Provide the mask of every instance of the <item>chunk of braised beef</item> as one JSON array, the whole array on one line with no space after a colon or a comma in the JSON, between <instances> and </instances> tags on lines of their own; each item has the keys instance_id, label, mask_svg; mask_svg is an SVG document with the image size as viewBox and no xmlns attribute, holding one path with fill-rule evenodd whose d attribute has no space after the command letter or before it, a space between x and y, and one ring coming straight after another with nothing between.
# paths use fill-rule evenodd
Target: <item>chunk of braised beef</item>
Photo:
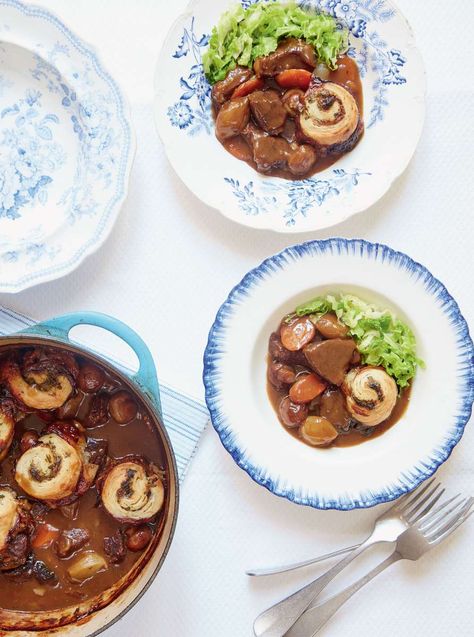
<instances>
[{"instance_id":1,"label":"chunk of braised beef","mask_svg":"<svg viewBox=\"0 0 474 637\"><path fill-rule=\"evenodd\" d=\"M281 341L280 336L277 332L271 334L269 341L269 354L272 361L283 363L290 365L298 365L307 367L308 365L305 355L301 350L294 352L287 350L283 345Z\"/></svg>"},{"instance_id":2,"label":"chunk of braised beef","mask_svg":"<svg viewBox=\"0 0 474 637\"><path fill-rule=\"evenodd\" d=\"M62 406L57 409L57 415L60 420L76 417L78 411L81 403L83 399L83 395L77 393L65 402Z\"/></svg>"},{"instance_id":3,"label":"chunk of braised beef","mask_svg":"<svg viewBox=\"0 0 474 637\"><path fill-rule=\"evenodd\" d=\"M107 457L108 445L108 441L100 439L88 438L87 445L85 450L85 454L87 458L87 462L90 464L97 465L100 469L105 461Z\"/></svg>"},{"instance_id":4,"label":"chunk of braised beef","mask_svg":"<svg viewBox=\"0 0 474 637\"><path fill-rule=\"evenodd\" d=\"M304 348L304 353L311 368L332 384L339 385L343 383L345 376L352 359L353 353L356 348L355 342L351 339L333 338L335 339L325 340L318 343L312 342Z\"/></svg>"},{"instance_id":5,"label":"chunk of braised beef","mask_svg":"<svg viewBox=\"0 0 474 637\"><path fill-rule=\"evenodd\" d=\"M35 578L41 583L48 583L52 584L57 582L57 576L44 562L40 560L35 560L32 571Z\"/></svg>"},{"instance_id":6,"label":"chunk of braised beef","mask_svg":"<svg viewBox=\"0 0 474 637\"><path fill-rule=\"evenodd\" d=\"M77 519L79 508L79 501L75 500L73 503L61 506L59 509L61 513L66 519L73 520Z\"/></svg>"},{"instance_id":7,"label":"chunk of braised beef","mask_svg":"<svg viewBox=\"0 0 474 637\"><path fill-rule=\"evenodd\" d=\"M21 565L9 570L4 570L1 576L10 581L17 583L21 583L26 581L33 576L33 567L35 562L35 558L33 553L29 553L25 562ZM0 572L1 570L1 561L0 564Z\"/></svg>"},{"instance_id":8,"label":"chunk of braised beef","mask_svg":"<svg viewBox=\"0 0 474 637\"><path fill-rule=\"evenodd\" d=\"M266 132L272 135L276 135L282 131L288 114L283 104L279 94L273 90L260 90L252 93L248 97L252 114L257 124Z\"/></svg>"},{"instance_id":9,"label":"chunk of braised beef","mask_svg":"<svg viewBox=\"0 0 474 637\"><path fill-rule=\"evenodd\" d=\"M315 149L310 144L302 144L293 148L287 162L288 168L293 175L297 176L306 174L317 161L317 154Z\"/></svg>"},{"instance_id":10,"label":"chunk of braised beef","mask_svg":"<svg viewBox=\"0 0 474 637\"><path fill-rule=\"evenodd\" d=\"M296 144L296 125L294 119L288 118L285 123L284 127L281 133L281 137L282 137L291 144Z\"/></svg>"},{"instance_id":11,"label":"chunk of braised beef","mask_svg":"<svg viewBox=\"0 0 474 637\"><path fill-rule=\"evenodd\" d=\"M106 392L102 392L94 396L89 412L84 422L84 426L88 428L94 428L105 424L109 419L108 406L109 396Z\"/></svg>"},{"instance_id":12,"label":"chunk of braised beef","mask_svg":"<svg viewBox=\"0 0 474 637\"><path fill-rule=\"evenodd\" d=\"M80 528L75 528L68 530L63 530L56 541L54 547L57 554L61 559L67 558L87 544L90 538L90 534L88 530Z\"/></svg>"},{"instance_id":13,"label":"chunk of braised beef","mask_svg":"<svg viewBox=\"0 0 474 637\"><path fill-rule=\"evenodd\" d=\"M350 430L353 422L351 415L346 408L346 403L345 398L341 391L335 387L329 387L321 396L319 407L319 411L320 415L328 419L339 432L346 432Z\"/></svg>"},{"instance_id":14,"label":"chunk of braised beef","mask_svg":"<svg viewBox=\"0 0 474 637\"><path fill-rule=\"evenodd\" d=\"M56 415L54 411L37 411L37 416L44 422L48 424L52 422L56 419Z\"/></svg>"},{"instance_id":15,"label":"chunk of braised beef","mask_svg":"<svg viewBox=\"0 0 474 637\"><path fill-rule=\"evenodd\" d=\"M268 134L255 125L252 120L251 120L242 132L242 136L245 140L251 149L253 149L256 140L262 137L266 137Z\"/></svg>"},{"instance_id":16,"label":"chunk of braised beef","mask_svg":"<svg viewBox=\"0 0 474 637\"><path fill-rule=\"evenodd\" d=\"M19 533L10 540L9 541L6 548L0 552L0 571L6 571L20 567L27 561L27 558L30 551L30 545L28 536L24 533Z\"/></svg>"},{"instance_id":17,"label":"chunk of braised beef","mask_svg":"<svg viewBox=\"0 0 474 637\"><path fill-rule=\"evenodd\" d=\"M46 515L50 509L46 503L40 502L34 502L31 507L31 515L35 522L42 520Z\"/></svg>"},{"instance_id":18,"label":"chunk of braised beef","mask_svg":"<svg viewBox=\"0 0 474 637\"><path fill-rule=\"evenodd\" d=\"M271 362L268 366L268 380L275 389L281 390L295 382L296 378L295 370L291 366L278 362Z\"/></svg>"},{"instance_id":19,"label":"chunk of braised beef","mask_svg":"<svg viewBox=\"0 0 474 637\"><path fill-rule=\"evenodd\" d=\"M122 562L125 558L127 550L126 549L122 533L119 529L111 536L104 538L104 550L110 562L117 564Z\"/></svg>"},{"instance_id":20,"label":"chunk of braised beef","mask_svg":"<svg viewBox=\"0 0 474 637\"><path fill-rule=\"evenodd\" d=\"M226 78L214 84L211 94L214 105L217 108L226 102L231 96L234 90L241 84L251 78L253 74L252 70L246 67L242 67L238 66L228 72Z\"/></svg>"},{"instance_id":21,"label":"chunk of braised beef","mask_svg":"<svg viewBox=\"0 0 474 637\"><path fill-rule=\"evenodd\" d=\"M259 171L267 172L273 168L285 168L287 164L287 160L291 152L291 148L288 142L284 139L280 137L273 137L269 136L260 138L255 141L253 149L253 158Z\"/></svg>"},{"instance_id":22,"label":"chunk of braised beef","mask_svg":"<svg viewBox=\"0 0 474 637\"><path fill-rule=\"evenodd\" d=\"M304 69L312 71L316 67L317 61L314 48L309 44L301 40L294 38L288 38L279 44L278 48L272 53L263 57L257 58L254 63L254 68L255 74L259 77L272 77L285 70L292 69Z\"/></svg>"}]
</instances>

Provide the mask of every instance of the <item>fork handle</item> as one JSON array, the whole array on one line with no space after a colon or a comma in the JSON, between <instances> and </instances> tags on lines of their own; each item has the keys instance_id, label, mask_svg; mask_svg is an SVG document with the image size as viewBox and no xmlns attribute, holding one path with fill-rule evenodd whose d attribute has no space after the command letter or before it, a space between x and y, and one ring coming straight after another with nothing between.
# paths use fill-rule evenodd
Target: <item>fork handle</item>
<instances>
[{"instance_id":1,"label":"fork handle","mask_svg":"<svg viewBox=\"0 0 474 637\"><path fill-rule=\"evenodd\" d=\"M403 557L395 550L391 555L357 581L323 603L309 608L295 623L285 635L284 637L314 637L319 631L346 601L347 601L359 590L375 577L388 567Z\"/></svg>"},{"instance_id":2,"label":"fork handle","mask_svg":"<svg viewBox=\"0 0 474 637\"><path fill-rule=\"evenodd\" d=\"M258 616L254 623L254 633L256 637L283 637L325 587L351 562L369 547L384 540L375 539L372 534L366 541L321 576L265 611Z\"/></svg>"},{"instance_id":3,"label":"fork handle","mask_svg":"<svg viewBox=\"0 0 474 637\"><path fill-rule=\"evenodd\" d=\"M253 577L259 577L266 576L288 572L309 566L350 552L359 547L359 544L349 547L347 547L310 559L296 563L280 566L268 568L260 568L248 570L246 571L246 575Z\"/></svg>"}]
</instances>

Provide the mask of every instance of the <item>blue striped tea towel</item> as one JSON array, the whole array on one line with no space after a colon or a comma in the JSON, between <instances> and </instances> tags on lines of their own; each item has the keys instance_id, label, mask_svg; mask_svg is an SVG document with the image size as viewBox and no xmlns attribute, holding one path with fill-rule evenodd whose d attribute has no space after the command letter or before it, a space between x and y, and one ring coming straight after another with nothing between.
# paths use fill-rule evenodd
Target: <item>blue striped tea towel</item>
<instances>
[{"instance_id":1,"label":"blue striped tea towel","mask_svg":"<svg viewBox=\"0 0 474 637\"><path fill-rule=\"evenodd\" d=\"M196 450L199 439L209 419L209 415L204 404L161 382L160 391L163 413L163 419L175 453L180 480L183 480L190 462ZM10 309L0 307L0 335L5 335L13 333L34 325L35 321ZM130 373L130 369L125 365L114 358L103 354L120 369Z\"/></svg>"}]
</instances>

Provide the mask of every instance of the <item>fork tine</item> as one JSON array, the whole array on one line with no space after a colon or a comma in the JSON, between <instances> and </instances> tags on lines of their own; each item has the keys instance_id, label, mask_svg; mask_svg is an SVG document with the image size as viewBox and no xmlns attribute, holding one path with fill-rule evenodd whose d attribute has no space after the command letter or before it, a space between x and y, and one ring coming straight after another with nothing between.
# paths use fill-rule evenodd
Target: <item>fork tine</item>
<instances>
[{"instance_id":1,"label":"fork tine","mask_svg":"<svg viewBox=\"0 0 474 637\"><path fill-rule=\"evenodd\" d=\"M423 533L428 541L436 540L436 539L444 534L448 530L456 523L458 519L464 519L472 507L474 503L474 498L470 497L461 508L455 513L451 515L450 519L446 521L447 516L438 522L438 526L431 530L427 533Z\"/></svg>"},{"instance_id":2,"label":"fork tine","mask_svg":"<svg viewBox=\"0 0 474 637\"><path fill-rule=\"evenodd\" d=\"M430 541L430 544L435 545L439 544L441 542L445 539L467 520L470 516L474 514L474 511L470 511L467 515L462 516L446 531L442 534L436 537L434 540Z\"/></svg>"},{"instance_id":3,"label":"fork tine","mask_svg":"<svg viewBox=\"0 0 474 637\"><path fill-rule=\"evenodd\" d=\"M411 523L413 515L422 508L421 514L428 512L432 508L438 499L432 500L434 495L441 485L437 482L434 487L428 491L423 499L415 506L410 505L402 512L405 518ZM444 489L440 492L443 493Z\"/></svg>"},{"instance_id":4,"label":"fork tine","mask_svg":"<svg viewBox=\"0 0 474 637\"><path fill-rule=\"evenodd\" d=\"M410 512L410 522L412 525L425 518L431 511L434 506L440 499L446 491L444 487L433 499L429 504L429 506L425 508L414 517L413 516L417 511L418 508Z\"/></svg>"},{"instance_id":5,"label":"fork tine","mask_svg":"<svg viewBox=\"0 0 474 637\"><path fill-rule=\"evenodd\" d=\"M431 512L423 517L418 525L419 530L426 531L438 524L440 521L458 508L466 503L466 498L453 504L458 498L460 494L451 498ZM442 511L451 504L454 505L446 511Z\"/></svg>"},{"instance_id":6,"label":"fork tine","mask_svg":"<svg viewBox=\"0 0 474 637\"><path fill-rule=\"evenodd\" d=\"M443 503L437 507L426 516L423 519L427 521L430 517L430 519L442 510L447 506L448 506L457 499L463 495L459 493L458 493L447 500Z\"/></svg>"},{"instance_id":7,"label":"fork tine","mask_svg":"<svg viewBox=\"0 0 474 637\"><path fill-rule=\"evenodd\" d=\"M417 501L429 488L435 480L435 478L431 478L423 487L416 490L407 494L397 501L393 508L402 511L406 509L410 505Z\"/></svg>"}]
</instances>

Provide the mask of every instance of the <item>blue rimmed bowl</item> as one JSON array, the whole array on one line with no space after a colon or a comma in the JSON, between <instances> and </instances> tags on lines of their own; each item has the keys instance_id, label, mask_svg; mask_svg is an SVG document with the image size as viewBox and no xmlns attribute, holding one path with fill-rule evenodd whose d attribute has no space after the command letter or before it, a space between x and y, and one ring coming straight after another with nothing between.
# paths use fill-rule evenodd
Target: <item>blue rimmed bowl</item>
<instances>
[{"instance_id":1,"label":"blue rimmed bowl","mask_svg":"<svg viewBox=\"0 0 474 637\"><path fill-rule=\"evenodd\" d=\"M103 66L96 53L55 16L43 8L13 0L0 0L1 21L0 26L0 292L17 292L36 284L54 279L69 273L104 242L111 230L126 196L135 145L128 106L118 86Z\"/></svg>"},{"instance_id":2,"label":"blue rimmed bowl","mask_svg":"<svg viewBox=\"0 0 474 637\"><path fill-rule=\"evenodd\" d=\"M434 473L449 456L461 437L470 417L474 395L474 350L467 325L456 303L441 282L424 267L407 256L384 245L358 240L331 239L295 245L268 259L247 274L233 289L219 311L210 332L204 359L204 382L207 402L213 425L226 449L251 478L275 494L297 503L317 508L346 510L368 507L392 500L411 490ZM411 326L416 336L419 356L426 362L426 369L419 370L413 384L409 406L399 422L382 435L352 447L311 448L293 437L280 424L266 393L266 359L268 339L283 315L294 310L295 306L315 296L330 292L352 293L393 311Z\"/></svg>"},{"instance_id":3,"label":"blue rimmed bowl","mask_svg":"<svg viewBox=\"0 0 474 637\"><path fill-rule=\"evenodd\" d=\"M381 198L407 166L416 148L423 127L426 84L424 66L409 24L391 0L349 0L298 0L299 5L330 14L349 29L350 54L358 64L363 84L365 135L355 149L341 158L332 166L308 179L293 181L259 174L253 168L229 154L215 138L209 84L204 75L201 60L208 44L211 31L223 12L238 1L192 0L184 13L171 27L158 59L155 77L155 123L169 160L180 178L197 197L229 218L243 225L285 233L314 231L337 224L372 205ZM244 7L262 0L240 0Z\"/></svg>"}]
</instances>

